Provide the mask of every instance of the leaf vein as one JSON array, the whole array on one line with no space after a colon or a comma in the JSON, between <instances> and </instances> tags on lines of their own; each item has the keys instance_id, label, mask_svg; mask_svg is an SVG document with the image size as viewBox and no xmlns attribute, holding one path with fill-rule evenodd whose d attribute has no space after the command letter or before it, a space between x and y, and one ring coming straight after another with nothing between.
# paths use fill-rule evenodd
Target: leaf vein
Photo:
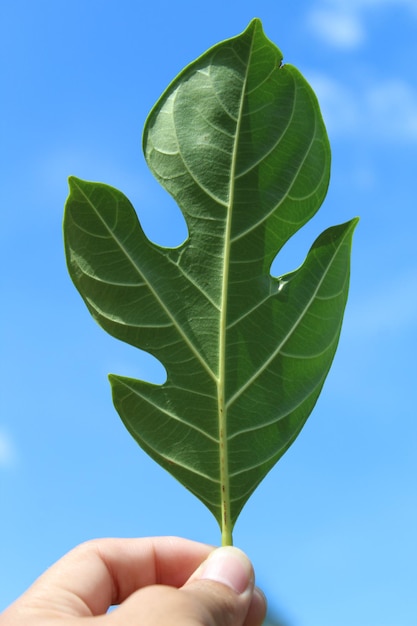
<instances>
[{"instance_id":1,"label":"leaf vein","mask_svg":"<svg viewBox=\"0 0 417 626\"><path fill-rule=\"evenodd\" d=\"M216 376L209 366L198 351L196 347L190 340L173 313L160 296L156 289L153 288L152 283L148 281L142 270L139 267L136 262L122 242L110 228L97 209L94 204L82 189L79 188L79 190L98 218L111 235L114 240L137 273L142 277L155 299L172 322L178 333L205 370L213 380L216 380Z\"/></svg>"},{"instance_id":2,"label":"leaf vein","mask_svg":"<svg viewBox=\"0 0 417 626\"><path fill-rule=\"evenodd\" d=\"M126 380L118 378L118 382L123 385L134 395L141 398L145 402L156 409L161 413L165 415L171 419L180 423L195 431L217 444L219 443L218 439L214 437L202 429L187 421L182 417L180 417L149 398L145 394L141 394L138 390L129 385Z\"/></svg>"},{"instance_id":3,"label":"leaf vein","mask_svg":"<svg viewBox=\"0 0 417 626\"><path fill-rule=\"evenodd\" d=\"M327 267L319 281L312 295L306 304L300 312L295 322L282 340L276 348L264 362L253 374L242 387L235 392L227 402L227 406L231 406L240 395L267 369L271 362L275 359L282 349L283 347L298 327L310 307L314 301L319 290L330 268L331 264L338 252L338 248L336 248Z\"/></svg>"}]
</instances>

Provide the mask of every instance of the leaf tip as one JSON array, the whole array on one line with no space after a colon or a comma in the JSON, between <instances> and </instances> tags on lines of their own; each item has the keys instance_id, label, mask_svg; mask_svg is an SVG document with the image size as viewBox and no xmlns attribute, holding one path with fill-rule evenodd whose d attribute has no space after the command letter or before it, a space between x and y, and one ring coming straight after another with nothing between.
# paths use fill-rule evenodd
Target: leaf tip
<instances>
[{"instance_id":1,"label":"leaf tip","mask_svg":"<svg viewBox=\"0 0 417 626\"><path fill-rule=\"evenodd\" d=\"M360 220L360 218L358 215L350 220L350 224L351 224L352 231L354 231Z\"/></svg>"},{"instance_id":2,"label":"leaf tip","mask_svg":"<svg viewBox=\"0 0 417 626\"><path fill-rule=\"evenodd\" d=\"M259 17L255 17L250 21L249 26L255 27L257 26L262 28L262 22L260 18Z\"/></svg>"},{"instance_id":3,"label":"leaf tip","mask_svg":"<svg viewBox=\"0 0 417 626\"><path fill-rule=\"evenodd\" d=\"M264 40L270 46L272 45L276 50L278 54L278 67L281 68L283 64L283 56L282 52L266 35L263 26L262 20L258 17L254 17L249 23L245 31L245 34L249 34L260 38L260 40Z\"/></svg>"},{"instance_id":4,"label":"leaf tip","mask_svg":"<svg viewBox=\"0 0 417 626\"><path fill-rule=\"evenodd\" d=\"M80 182L81 182L80 179L72 175L71 174L68 178L68 184L70 192L76 187L78 187Z\"/></svg>"},{"instance_id":5,"label":"leaf tip","mask_svg":"<svg viewBox=\"0 0 417 626\"><path fill-rule=\"evenodd\" d=\"M254 32L258 30L262 33L264 32L263 29L263 25L261 19L257 17L253 17L255 18L252 18L248 25L246 29L246 32Z\"/></svg>"}]
</instances>

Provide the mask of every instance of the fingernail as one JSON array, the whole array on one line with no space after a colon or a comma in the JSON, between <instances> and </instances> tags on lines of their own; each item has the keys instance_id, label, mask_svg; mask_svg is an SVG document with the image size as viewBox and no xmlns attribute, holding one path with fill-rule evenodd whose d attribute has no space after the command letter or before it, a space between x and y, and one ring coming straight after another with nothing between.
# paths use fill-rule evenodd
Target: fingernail
<instances>
[{"instance_id":1,"label":"fingernail","mask_svg":"<svg viewBox=\"0 0 417 626\"><path fill-rule=\"evenodd\" d=\"M213 551L203 565L199 574L198 578L202 579L206 579L221 583L234 590L237 594L241 594L254 584L254 578L252 565L246 555L240 549L233 547L222 547Z\"/></svg>"}]
</instances>

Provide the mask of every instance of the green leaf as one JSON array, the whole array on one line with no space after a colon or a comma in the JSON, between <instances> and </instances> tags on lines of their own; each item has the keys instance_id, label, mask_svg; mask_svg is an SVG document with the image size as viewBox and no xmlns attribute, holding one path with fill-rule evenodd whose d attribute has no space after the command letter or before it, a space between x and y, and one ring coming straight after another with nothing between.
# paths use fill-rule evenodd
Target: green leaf
<instances>
[{"instance_id":1,"label":"green leaf","mask_svg":"<svg viewBox=\"0 0 417 626\"><path fill-rule=\"evenodd\" d=\"M106 185L71 178L64 222L65 243L69 272L93 317L110 334L157 357L166 368L167 378L163 386L115 375L110 375L114 404L123 422L142 448L206 504L222 527L222 543L231 543L233 525L249 496L298 435L315 404L336 351L348 291L351 239L357 219L328 229L315 241L301 268L281 277L270 276L271 263L287 241L316 213L326 195L330 165L329 144L315 95L296 68L282 63L281 52L264 36L260 21L255 18L241 35L216 45L182 71L159 99L146 122L143 141L145 156L154 175L177 202L186 219L189 236L179 248L165 248L148 241L130 203L122 193Z\"/></svg>"}]
</instances>

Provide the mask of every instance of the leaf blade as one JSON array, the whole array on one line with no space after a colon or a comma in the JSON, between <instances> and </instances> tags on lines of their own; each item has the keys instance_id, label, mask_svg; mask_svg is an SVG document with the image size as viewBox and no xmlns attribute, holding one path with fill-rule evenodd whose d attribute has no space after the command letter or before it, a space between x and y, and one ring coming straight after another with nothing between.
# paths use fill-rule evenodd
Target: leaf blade
<instances>
[{"instance_id":1,"label":"leaf blade","mask_svg":"<svg viewBox=\"0 0 417 626\"><path fill-rule=\"evenodd\" d=\"M282 64L282 53L264 36L259 20L253 20L244 33L213 47L181 72L159 99L149 115L143 135L144 154L153 173L178 203L187 221L189 236L180 247L168 250L148 241L128 200L120 192L104 185L71 179L64 224L69 273L96 321L114 336L156 356L167 369L167 381L161 386L120 376L110 375L114 405L126 426L142 448L204 502L222 527L223 543L231 543L232 527L250 494L295 439L314 406L332 362L338 342L348 290L350 247L356 220L328 229L315 241L301 268L282 277L270 276L270 265L285 242L317 212L327 192L330 168L330 147L315 95L296 68Z\"/></svg>"}]
</instances>

